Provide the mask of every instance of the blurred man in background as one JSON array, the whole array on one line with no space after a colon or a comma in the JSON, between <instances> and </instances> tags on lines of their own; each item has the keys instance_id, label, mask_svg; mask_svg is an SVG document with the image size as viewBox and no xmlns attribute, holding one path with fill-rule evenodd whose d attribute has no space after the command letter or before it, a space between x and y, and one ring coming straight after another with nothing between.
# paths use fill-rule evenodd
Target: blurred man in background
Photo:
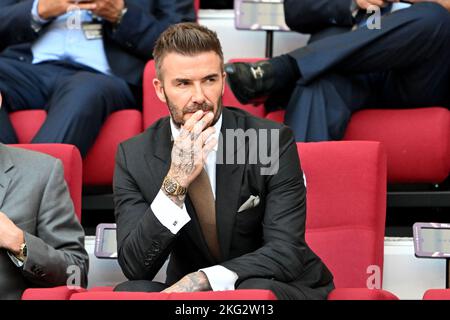
<instances>
[{"instance_id":1,"label":"blurred man in background","mask_svg":"<svg viewBox=\"0 0 450 320\"><path fill-rule=\"evenodd\" d=\"M138 107L140 103L142 73L146 62L152 58L153 45L159 35L171 24L183 21L192 21L196 18L192 0L169 0L163 1L141 0L87 0L83 1L67 0L0 0L0 91L3 95L5 105L0 114L0 143L17 143L17 138L9 120L8 112L29 109L45 109L47 113L46 121L32 141L36 143L54 142L75 144L84 156L94 141L104 121L109 114L120 109Z\"/></svg>"},{"instance_id":2,"label":"blurred man in background","mask_svg":"<svg viewBox=\"0 0 450 320\"><path fill-rule=\"evenodd\" d=\"M234 63L226 66L230 87L240 102L245 103L267 98L265 105L268 112L281 106L286 109L285 122L293 129L297 141L337 140L342 138L352 113L362 108L410 108L436 106L449 106L450 48L450 0L412 0L413 5L387 0L286 0L284 4L286 21L291 30L312 34L311 43L307 46L263 62L253 63ZM373 9L372 13L367 14L366 9Z\"/></svg>"}]
</instances>

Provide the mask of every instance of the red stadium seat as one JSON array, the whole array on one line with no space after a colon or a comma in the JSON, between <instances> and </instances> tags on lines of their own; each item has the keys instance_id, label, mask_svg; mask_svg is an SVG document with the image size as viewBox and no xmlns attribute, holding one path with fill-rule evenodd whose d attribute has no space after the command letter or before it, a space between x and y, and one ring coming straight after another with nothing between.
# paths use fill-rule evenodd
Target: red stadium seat
<instances>
[{"instance_id":1,"label":"red stadium seat","mask_svg":"<svg viewBox=\"0 0 450 320\"><path fill-rule=\"evenodd\" d=\"M59 286L61 287L47 288L30 288L25 290L22 296L21 300L69 300L72 294L86 291L86 289L81 288L75 289L71 289L66 286Z\"/></svg>"},{"instance_id":2,"label":"red stadium seat","mask_svg":"<svg viewBox=\"0 0 450 320\"><path fill-rule=\"evenodd\" d=\"M198 18L198 13L200 9L200 0L194 0L194 8L197 15L197 20Z\"/></svg>"},{"instance_id":3,"label":"red stadium seat","mask_svg":"<svg viewBox=\"0 0 450 320\"><path fill-rule=\"evenodd\" d=\"M82 174L82 163L81 156L77 148L71 145L61 144L15 144L17 145L9 145L13 147L18 147L51 155L52 156L61 160L64 168L64 175L74 206L78 218L81 222L81 196L82 182L81 178Z\"/></svg>"},{"instance_id":4,"label":"red stadium seat","mask_svg":"<svg viewBox=\"0 0 450 320\"><path fill-rule=\"evenodd\" d=\"M450 113L447 109L439 107L432 108L406 109L391 110L387 109L371 109L359 111L353 115L345 134L344 140L372 140L382 142L386 149L388 157L388 179L390 183L440 183L448 177L450 170Z\"/></svg>"},{"instance_id":5,"label":"red stadium seat","mask_svg":"<svg viewBox=\"0 0 450 320\"><path fill-rule=\"evenodd\" d=\"M440 107L433 108L403 109L368 109L357 112L352 116L343 140L354 140L377 141L382 142L386 149L388 160L388 183L440 183L448 177L450 170L450 113L447 109ZM284 122L284 110L268 113L266 118L277 122Z\"/></svg>"},{"instance_id":6,"label":"red stadium seat","mask_svg":"<svg viewBox=\"0 0 450 320\"><path fill-rule=\"evenodd\" d=\"M10 119L15 130L19 143L30 143L41 127L45 120L47 115L45 110L26 110L24 111L19 111L10 113Z\"/></svg>"},{"instance_id":7,"label":"red stadium seat","mask_svg":"<svg viewBox=\"0 0 450 320\"><path fill-rule=\"evenodd\" d=\"M86 156L83 162L83 184L91 186L100 186L104 185L108 186L112 185L112 181L115 162L115 155L118 145L122 142L142 132L142 113L137 110L128 109L115 112L111 114L103 125L101 130L94 144Z\"/></svg>"},{"instance_id":8,"label":"red stadium seat","mask_svg":"<svg viewBox=\"0 0 450 320\"><path fill-rule=\"evenodd\" d=\"M156 94L153 84L153 79L156 78L155 63L152 59L147 64L144 71L143 80L143 128L145 129L152 125L156 121L162 117L165 117L169 115L168 109L165 103L161 102Z\"/></svg>"},{"instance_id":9,"label":"red stadium seat","mask_svg":"<svg viewBox=\"0 0 450 320\"><path fill-rule=\"evenodd\" d=\"M430 289L426 291L423 296L423 300L450 300L450 289Z\"/></svg>"},{"instance_id":10,"label":"red stadium seat","mask_svg":"<svg viewBox=\"0 0 450 320\"><path fill-rule=\"evenodd\" d=\"M382 278L386 208L386 156L380 142L321 142L319 143L298 143L298 152L305 175L307 188L307 206L306 239L311 248L324 262L333 273L336 288L328 298L333 299L388 299L397 297L382 290L367 289L368 272L374 265L380 274L375 274L380 289Z\"/></svg>"},{"instance_id":11,"label":"red stadium seat","mask_svg":"<svg viewBox=\"0 0 450 320\"><path fill-rule=\"evenodd\" d=\"M70 300L276 300L275 296L271 291L265 290L237 290L235 291L198 292L186 293L158 293L129 292L93 291L75 293L71 295Z\"/></svg>"}]
</instances>

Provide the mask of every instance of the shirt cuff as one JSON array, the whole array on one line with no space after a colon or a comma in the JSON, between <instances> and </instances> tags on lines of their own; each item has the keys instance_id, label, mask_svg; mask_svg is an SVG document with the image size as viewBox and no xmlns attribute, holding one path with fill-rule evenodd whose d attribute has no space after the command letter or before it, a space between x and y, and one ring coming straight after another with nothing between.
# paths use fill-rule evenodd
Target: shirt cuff
<instances>
[{"instance_id":1,"label":"shirt cuff","mask_svg":"<svg viewBox=\"0 0 450 320\"><path fill-rule=\"evenodd\" d=\"M38 13L38 8L39 0L34 0L31 13L32 13L32 18L33 22L40 25L41 26L45 24L51 20L47 20L40 17Z\"/></svg>"},{"instance_id":2,"label":"shirt cuff","mask_svg":"<svg viewBox=\"0 0 450 320\"><path fill-rule=\"evenodd\" d=\"M161 189L151 204L151 208L154 214L161 224L170 230L173 234L177 234L181 228L185 225L191 220L185 206L181 208L174 203Z\"/></svg>"},{"instance_id":3,"label":"shirt cuff","mask_svg":"<svg viewBox=\"0 0 450 320\"><path fill-rule=\"evenodd\" d=\"M12 261L18 268L22 268L24 264L25 263L15 257L11 252L7 251L8 256L9 256Z\"/></svg>"},{"instance_id":4,"label":"shirt cuff","mask_svg":"<svg viewBox=\"0 0 450 320\"><path fill-rule=\"evenodd\" d=\"M207 277L211 287L213 291L235 290L235 284L239 276L234 272L220 265L216 265L208 268L198 270L204 272Z\"/></svg>"}]
</instances>

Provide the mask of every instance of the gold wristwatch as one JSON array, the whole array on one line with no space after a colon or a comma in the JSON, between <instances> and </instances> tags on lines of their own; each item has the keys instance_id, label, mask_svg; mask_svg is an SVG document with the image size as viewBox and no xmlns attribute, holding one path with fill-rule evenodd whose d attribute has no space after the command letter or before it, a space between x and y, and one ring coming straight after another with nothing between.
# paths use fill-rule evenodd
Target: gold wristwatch
<instances>
[{"instance_id":1,"label":"gold wristwatch","mask_svg":"<svg viewBox=\"0 0 450 320\"><path fill-rule=\"evenodd\" d=\"M185 195L187 192L187 188L180 185L174 178L167 176L164 179L162 186L165 192L170 195L175 196Z\"/></svg>"},{"instance_id":2,"label":"gold wristwatch","mask_svg":"<svg viewBox=\"0 0 450 320\"><path fill-rule=\"evenodd\" d=\"M21 244L19 252L15 257L22 262L24 262L27 256L27 247L26 243L22 243L24 244Z\"/></svg>"}]
</instances>

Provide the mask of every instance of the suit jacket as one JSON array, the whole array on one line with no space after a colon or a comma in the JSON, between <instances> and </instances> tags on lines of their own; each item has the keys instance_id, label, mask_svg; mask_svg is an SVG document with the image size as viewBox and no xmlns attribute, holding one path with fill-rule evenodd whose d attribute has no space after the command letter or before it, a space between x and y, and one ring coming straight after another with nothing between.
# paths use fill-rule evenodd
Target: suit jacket
<instances>
[{"instance_id":1,"label":"suit jacket","mask_svg":"<svg viewBox=\"0 0 450 320\"><path fill-rule=\"evenodd\" d=\"M219 264L237 273L238 278L236 285L249 278L259 278L274 279L284 283L315 288L333 282L329 271L307 245L304 238L306 209L305 189L296 146L291 130L279 124L255 117L239 109L224 108L222 126L223 146L227 146L225 129L280 129L279 172L271 176L260 175L261 164L248 164L248 144L235 145L233 152L245 149L246 164L216 164L216 211L217 229L222 258ZM114 181L115 210L117 225L118 259L124 273L129 279L152 279L171 253L167 273L167 283L172 284L188 273L217 264L209 252L201 231L193 206L188 196L185 203L191 219L175 236L157 220L150 206L160 189L163 179L169 170L172 149L170 119L164 117L140 135L121 144L117 153ZM238 208L252 195L261 197L259 205L238 213Z\"/></svg>"},{"instance_id":2,"label":"suit jacket","mask_svg":"<svg viewBox=\"0 0 450 320\"><path fill-rule=\"evenodd\" d=\"M22 268L17 267L10 258L5 249L0 249L0 299L20 299L23 291L29 287L47 287L65 285L68 277L67 270L68 266L76 266L80 268L81 286L87 286L88 256L83 247L84 233L82 228L75 215L73 204L64 179L63 169L60 160L38 153L10 147L0 144L0 210L8 216L18 227L24 231L28 252L27 258Z\"/></svg>"},{"instance_id":3,"label":"suit jacket","mask_svg":"<svg viewBox=\"0 0 450 320\"><path fill-rule=\"evenodd\" d=\"M332 35L350 31L354 24L354 20L350 10L351 4L351 0L284 0L286 22L290 29L298 32L311 34L310 42Z\"/></svg>"},{"instance_id":4,"label":"suit jacket","mask_svg":"<svg viewBox=\"0 0 450 320\"><path fill-rule=\"evenodd\" d=\"M103 38L106 55L113 73L133 85L140 86L142 79L142 73L146 62L151 59L154 44L159 36L169 25L184 21L195 21L195 14L192 0L126 0L128 10L117 29L108 21L103 21ZM0 0L0 51L7 49L2 53L7 56L30 62L32 62L31 43L46 31L44 26L38 34L31 29L31 12L33 0Z\"/></svg>"}]
</instances>

